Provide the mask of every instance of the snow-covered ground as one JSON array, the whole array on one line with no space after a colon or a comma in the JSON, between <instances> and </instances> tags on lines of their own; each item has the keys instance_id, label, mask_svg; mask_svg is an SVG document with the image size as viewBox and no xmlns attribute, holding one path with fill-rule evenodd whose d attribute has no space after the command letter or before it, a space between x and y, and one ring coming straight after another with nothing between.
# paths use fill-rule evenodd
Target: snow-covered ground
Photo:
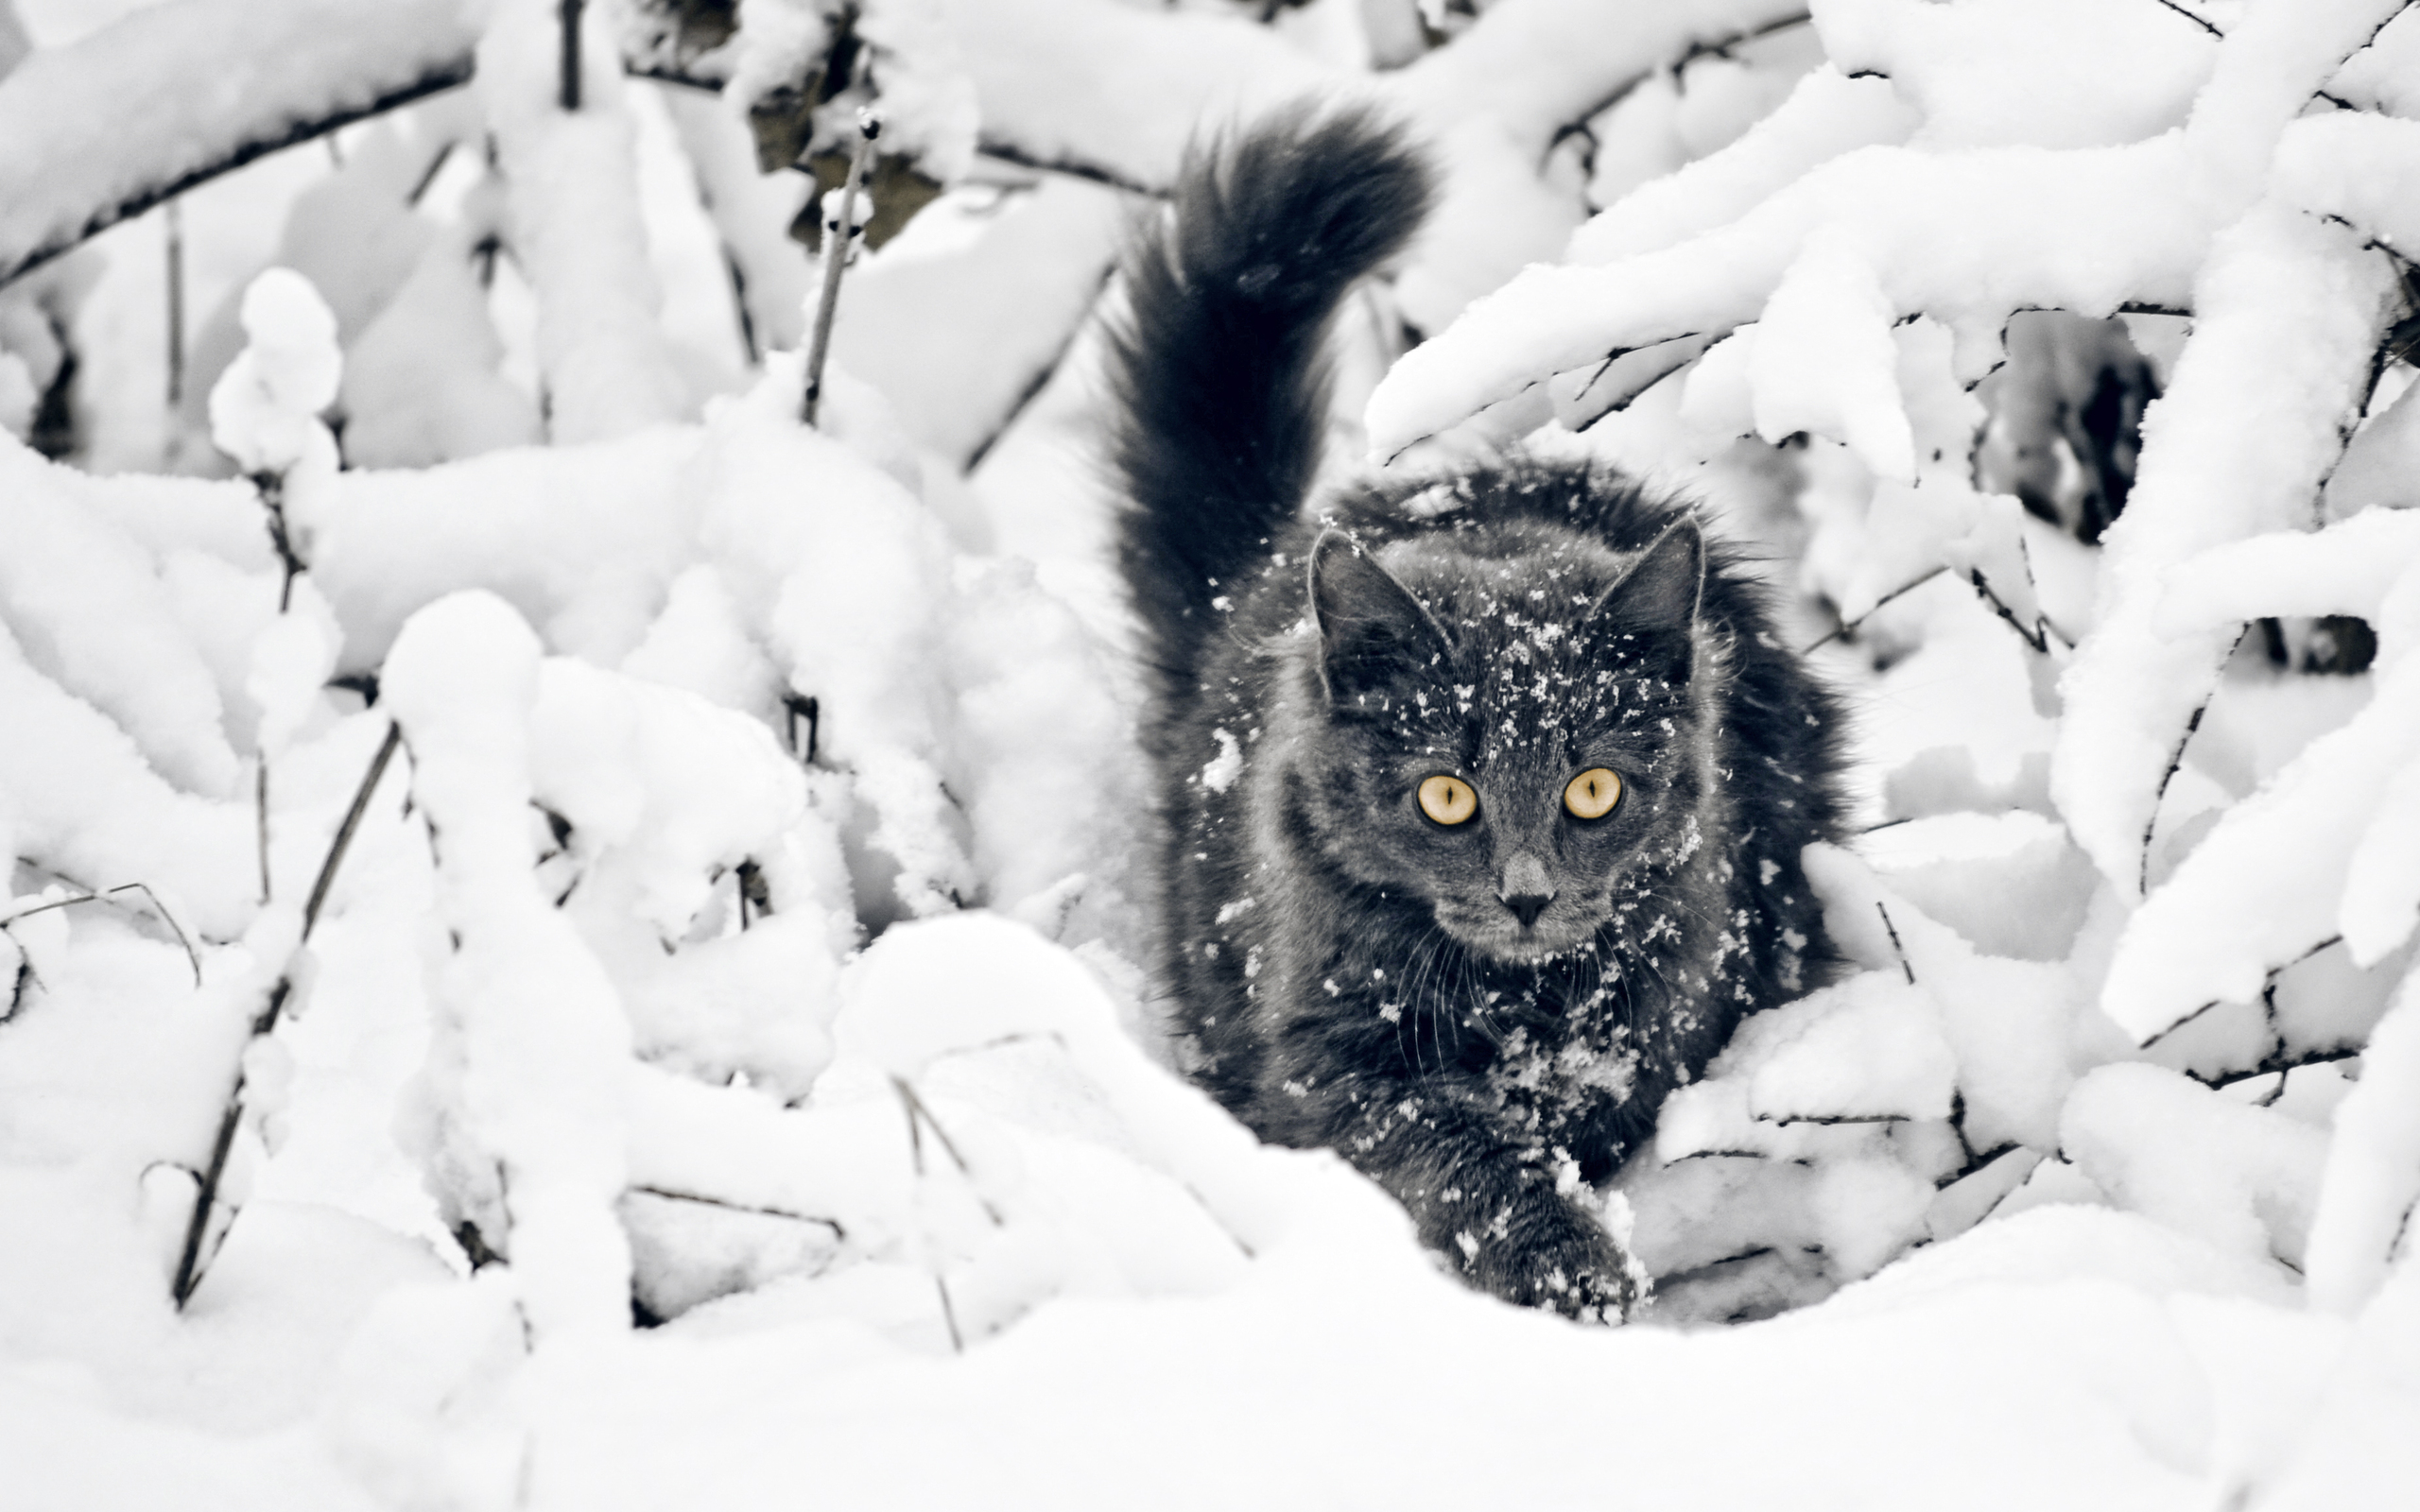
<instances>
[{"instance_id":1,"label":"snow-covered ground","mask_svg":"<svg viewBox=\"0 0 2420 1512\"><path fill-rule=\"evenodd\" d=\"M558 7L394 5L348 33L328 0L0 3L0 254L43 248L238 148L475 60L475 81L215 179L0 290L0 1509L914 1506L2395 1507L2420 1485L2420 977L2406 974L2420 912L2420 496L2406 316L2420 116L2420 26L2387 0L1499 0L1492 5L1080 0L873 0L857 8L888 141L955 188L846 276L818 429L797 422L819 265L783 233L812 187L758 166L738 98L830 43L816 0L749 0L732 48L683 63L734 97L622 76L625 11L588 5L579 112L562 111ZM1525 435L1685 490L1769 558L1787 622L1855 706L1860 835L1806 858L1849 973L1747 1024L1604 1197L1658 1283L1641 1319L1588 1329L1468 1293L1413 1243L1401 1211L1332 1155L1265 1149L1172 1072L1147 981L1134 677L1108 556L1094 365L1117 236L1199 126L1307 89L1377 95L1438 145L1445 208L1401 271L1340 322L1337 450L1409 468ZM2090 480L2071 418L2126 371L2157 383L2126 508L2094 545L2017 504L2019 479L2068 510ZM2375 635L2366 671L2302 671L2317 616L2358 616ZM71 352L66 458L27 446Z\"/></svg>"}]
</instances>

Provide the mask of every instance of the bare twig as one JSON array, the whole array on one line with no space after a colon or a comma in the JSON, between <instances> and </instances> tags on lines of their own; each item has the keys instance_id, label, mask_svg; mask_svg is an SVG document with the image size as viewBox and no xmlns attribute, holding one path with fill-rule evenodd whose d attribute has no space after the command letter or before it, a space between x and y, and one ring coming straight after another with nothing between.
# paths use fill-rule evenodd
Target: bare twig
<instances>
[{"instance_id":1,"label":"bare twig","mask_svg":"<svg viewBox=\"0 0 2420 1512\"><path fill-rule=\"evenodd\" d=\"M630 1189L635 1193L672 1201L717 1208L723 1211L821 1226L830 1228L838 1239L846 1240L846 1228L837 1219L753 1204L750 1204L649 1185L638 1185Z\"/></svg>"},{"instance_id":2,"label":"bare twig","mask_svg":"<svg viewBox=\"0 0 2420 1512\"><path fill-rule=\"evenodd\" d=\"M204 1261L201 1253L233 1143L245 1108L246 1077L239 1064L199 1186L172 1287L173 1303L181 1310L200 1281ZM369 802L401 740L401 726L391 723L331 845L304 909L298 945L307 942L336 873L354 838ZM294 987L290 963L271 988L262 1010L254 1019L249 1039L257 1039L274 1031Z\"/></svg>"},{"instance_id":3,"label":"bare twig","mask_svg":"<svg viewBox=\"0 0 2420 1512\"><path fill-rule=\"evenodd\" d=\"M918 1125L929 1127L942 1149L961 1173L969 1177L970 1189L987 1215L995 1227L1005 1226L1005 1219L982 1192L972 1185L972 1169L944 1128L906 1078L893 1075L892 1083L908 1115L911 1144L916 1173L923 1175L922 1143Z\"/></svg>"},{"instance_id":4,"label":"bare twig","mask_svg":"<svg viewBox=\"0 0 2420 1512\"><path fill-rule=\"evenodd\" d=\"M1933 1183L1936 1190L1945 1190L1977 1174L2021 1146L2015 1142L2010 1140L1986 1150L1970 1154L1965 1162L1958 1169L1939 1178Z\"/></svg>"},{"instance_id":5,"label":"bare twig","mask_svg":"<svg viewBox=\"0 0 2420 1512\"><path fill-rule=\"evenodd\" d=\"M857 231L855 204L871 164L882 123L869 111L858 112L859 141L839 194L837 224L828 228L822 283L809 352L801 413L802 421L810 426L816 425L824 367L843 274Z\"/></svg>"},{"instance_id":6,"label":"bare twig","mask_svg":"<svg viewBox=\"0 0 2420 1512\"><path fill-rule=\"evenodd\" d=\"M1105 164L1064 157L1045 159L1012 142L987 134L978 139L978 150L982 156L1018 167L1080 179L1126 193L1162 199L1168 198L1169 192L1165 186L1156 187L1128 176Z\"/></svg>"},{"instance_id":7,"label":"bare twig","mask_svg":"<svg viewBox=\"0 0 2420 1512\"><path fill-rule=\"evenodd\" d=\"M1825 1126L1900 1124L1915 1121L1912 1115L1897 1114L1877 1114L1874 1115L1820 1115L1798 1117L1766 1118L1759 1116L1757 1122L1770 1123L1778 1127L1798 1126Z\"/></svg>"},{"instance_id":8,"label":"bare twig","mask_svg":"<svg viewBox=\"0 0 2420 1512\"><path fill-rule=\"evenodd\" d=\"M13 1020L23 1007L28 987L42 985L39 975L33 969L30 955L24 951L22 944L18 942L18 963L10 987L9 999L5 1010L0 1010L0 1024L4 1024Z\"/></svg>"},{"instance_id":9,"label":"bare twig","mask_svg":"<svg viewBox=\"0 0 2420 1512\"><path fill-rule=\"evenodd\" d=\"M1839 638L1853 635L1873 614L1891 603L1947 572L1948 568L1944 564L1930 570L1876 599L1872 608L1854 619L1844 621L1834 629L1800 649L1799 655L1806 655Z\"/></svg>"},{"instance_id":10,"label":"bare twig","mask_svg":"<svg viewBox=\"0 0 2420 1512\"><path fill-rule=\"evenodd\" d=\"M2180 5L2176 0L2152 0L2157 4L2194 24L2213 38L2223 41L2225 33L2213 23Z\"/></svg>"},{"instance_id":11,"label":"bare twig","mask_svg":"<svg viewBox=\"0 0 2420 1512\"><path fill-rule=\"evenodd\" d=\"M134 882L66 898L48 901L9 914L0 920L0 930L19 919L55 909L95 902L114 902L116 894L130 891L140 891L150 900L152 910L170 929L186 954L198 988L202 983L202 969L198 951L174 917L146 883Z\"/></svg>"},{"instance_id":12,"label":"bare twig","mask_svg":"<svg viewBox=\"0 0 2420 1512\"><path fill-rule=\"evenodd\" d=\"M184 284L182 218L180 200L170 199L163 209L165 245L166 405L172 411L181 406L183 390L185 359L184 347Z\"/></svg>"},{"instance_id":13,"label":"bare twig","mask_svg":"<svg viewBox=\"0 0 2420 1512\"><path fill-rule=\"evenodd\" d=\"M1916 984L1916 977L1900 938L1883 902L1877 899L1876 904L1894 950L1898 955L1908 983L1912 986Z\"/></svg>"},{"instance_id":14,"label":"bare twig","mask_svg":"<svg viewBox=\"0 0 2420 1512\"><path fill-rule=\"evenodd\" d=\"M964 471L971 474L1045 390L1061 369L1079 337L1094 320L1101 300L1115 280L1115 265L1103 266L1093 296L1078 319L1072 323L1056 350L1034 374L996 424L977 444L965 458Z\"/></svg>"},{"instance_id":15,"label":"bare twig","mask_svg":"<svg viewBox=\"0 0 2420 1512\"><path fill-rule=\"evenodd\" d=\"M259 883L259 901L265 906L272 901L272 888L268 829L268 760L265 750L260 754L256 766L255 797L256 842Z\"/></svg>"},{"instance_id":16,"label":"bare twig","mask_svg":"<svg viewBox=\"0 0 2420 1512\"><path fill-rule=\"evenodd\" d=\"M2335 1063L2357 1058L2365 1053L2366 1046L2339 1045L2327 1049L2290 1055L2279 1049L2250 1068L2204 1076L2187 1071L2187 1076L2214 1090L2219 1090L2272 1074L2280 1074L2311 1066Z\"/></svg>"},{"instance_id":17,"label":"bare twig","mask_svg":"<svg viewBox=\"0 0 2420 1512\"><path fill-rule=\"evenodd\" d=\"M1586 131L1590 122L1618 103L1648 79L1665 72L1677 75L1688 62L1704 56L1726 57L1739 45L1810 22L1810 13L1802 11L1709 40L1692 43L1676 57L1661 59L1645 69L1627 76L1582 108L1572 119L1560 125L1547 141L1548 153L1569 137Z\"/></svg>"},{"instance_id":18,"label":"bare twig","mask_svg":"<svg viewBox=\"0 0 2420 1512\"><path fill-rule=\"evenodd\" d=\"M2142 836L2138 868L2138 893L2149 894L2148 877L2160 807L2167 789L2181 767L2185 753L2216 694L2215 688L2193 710L2155 788L2151 809ZM2251 627L2247 624L2229 651L2230 660Z\"/></svg>"},{"instance_id":19,"label":"bare twig","mask_svg":"<svg viewBox=\"0 0 2420 1512\"><path fill-rule=\"evenodd\" d=\"M434 183L458 143L448 139L433 152L425 167L406 198L406 207L417 208Z\"/></svg>"},{"instance_id":20,"label":"bare twig","mask_svg":"<svg viewBox=\"0 0 2420 1512\"><path fill-rule=\"evenodd\" d=\"M2331 936L2311 945L2291 960L2268 969L2264 975L2264 1001L2282 972L2342 942L2342 934ZM2226 1000L2214 999L2201 1005L2141 1042L2140 1048L2148 1050L2159 1044L2170 1036L2221 1005ZM2273 1016L2273 1002L2268 1005Z\"/></svg>"},{"instance_id":21,"label":"bare twig","mask_svg":"<svg viewBox=\"0 0 2420 1512\"><path fill-rule=\"evenodd\" d=\"M339 866L357 831L374 792L402 740L401 725L391 723L337 833L306 902L303 917L302 939L307 940Z\"/></svg>"},{"instance_id":22,"label":"bare twig","mask_svg":"<svg viewBox=\"0 0 2420 1512\"><path fill-rule=\"evenodd\" d=\"M956 1316L951 1297L943 1278L936 1273L934 1280L942 1314L953 1348L954 1352L961 1354L965 1351L963 1340Z\"/></svg>"},{"instance_id":23,"label":"bare twig","mask_svg":"<svg viewBox=\"0 0 2420 1512\"><path fill-rule=\"evenodd\" d=\"M1979 569L1969 569L1970 582L1978 593L2032 651L2046 656L2048 652L2048 638L2055 634L2063 644L2072 648L2076 643L2040 611L2038 602L2039 585L2031 571L2030 548L2021 533L2016 539L2021 568L2029 587L2034 591L2038 601L2031 631L2021 623L2014 610L2001 599Z\"/></svg>"},{"instance_id":24,"label":"bare twig","mask_svg":"<svg viewBox=\"0 0 2420 1512\"><path fill-rule=\"evenodd\" d=\"M736 253L726 245L722 255L732 293L733 307L748 366L752 369L762 362L763 355L762 346L756 331L754 318L748 305L747 294L748 284L745 270Z\"/></svg>"},{"instance_id":25,"label":"bare twig","mask_svg":"<svg viewBox=\"0 0 2420 1512\"><path fill-rule=\"evenodd\" d=\"M263 472L251 476L263 504L268 532L283 569L279 610L282 615L290 610L292 586L295 579L306 568L294 548L283 505L284 474L276 472Z\"/></svg>"},{"instance_id":26,"label":"bare twig","mask_svg":"<svg viewBox=\"0 0 2420 1512\"><path fill-rule=\"evenodd\" d=\"M560 87L559 95L561 108L567 112L579 111L581 105L580 77L581 60L579 36L583 0L560 0L561 36Z\"/></svg>"}]
</instances>

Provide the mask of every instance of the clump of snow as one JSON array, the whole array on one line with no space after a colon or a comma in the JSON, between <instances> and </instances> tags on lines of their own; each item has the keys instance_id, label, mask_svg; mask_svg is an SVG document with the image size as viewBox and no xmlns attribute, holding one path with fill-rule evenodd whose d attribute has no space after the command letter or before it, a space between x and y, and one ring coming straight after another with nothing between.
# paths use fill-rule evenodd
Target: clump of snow
<instances>
[{"instance_id":1,"label":"clump of snow","mask_svg":"<svg viewBox=\"0 0 2420 1512\"><path fill-rule=\"evenodd\" d=\"M272 268L254 280L244 296L241 318L249 345L211 389L212 439L247 472L285 474L303 466L334 468L334 442L317 418L336 400L342 370L335 316L305 279L289 269Z\"/></svg>"},{"instance_id":2,"label":"clump of snow","mask_svg":"<svg viewBox=\"0 0 2420 1512\"><path fill-rule=\"evenodd\" d=\"M541 1338L621 1327L628 1311L630 1250L613 1211L625 1183L621 1072L631 1034L609 977L568 920L539 889L528 835L532 711L538 700L539 642L503 601L475 592L438 601L407 623L385 666L383 691L412 751L414 796L435 835L438 912L455 943L433 967L439 1013L423 1108L424 1156L451 1224L474 1224L489 1246L510 1257L521 1305Z\"/></svg>"},{"instance_id":3,"label":"clump of snow","mask_svg":"<svg viewBox=\"0 0 2420 1512\"><path fill-rule=\"evenodd\" d=\"M2151 1066L2111 1065L2091 1072L2068 1100L2062 1116L2061 1142L2081 1170L2113 1200L2240 1257L2275 1259L2300 1269L2325 1143L2322 1132L2273 1112L2229 1102L2175 1073Z\"/></svg>"},{"instance_id":4,"label":"clump of snow","mask_svg":"<svg viewBox=\"0 0 2420 1512\"><path fill-rule=\"evenodd\" d=\"M506 188L506 218L538 302L537 349L548 400L548 434L562 442L603 439L679 418L688 406L657 320L661 296L648 260L637 186L634 136L607 7L582 11L580 109L567 112L558 103L559 9L539 0L498 0L479 43L477 81Z\"/></svg>"}]
</instances>

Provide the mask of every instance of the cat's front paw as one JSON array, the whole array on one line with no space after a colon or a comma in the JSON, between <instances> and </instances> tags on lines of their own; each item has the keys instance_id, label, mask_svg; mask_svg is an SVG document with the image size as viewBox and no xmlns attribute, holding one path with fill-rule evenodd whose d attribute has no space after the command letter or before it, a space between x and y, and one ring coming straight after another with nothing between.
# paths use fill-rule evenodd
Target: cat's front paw
<instances>
[{"instance_id":1,"label":"cat's front paw","mask_svg":"<svg viewBox=\"0 0 2420 1512\"><path fill-rule=\"evenodd\" d=\"M1455 1247L1466 1275L1476 1285L1515 1303L1550 1310L1584 1322L1617 1324L1645 1297L1645 1275L1637 1264L1594 1217L1567 1200L1557 1197L1505 1215L1484 1235L1458 1233Z\"/></svg>"}]
</instances>

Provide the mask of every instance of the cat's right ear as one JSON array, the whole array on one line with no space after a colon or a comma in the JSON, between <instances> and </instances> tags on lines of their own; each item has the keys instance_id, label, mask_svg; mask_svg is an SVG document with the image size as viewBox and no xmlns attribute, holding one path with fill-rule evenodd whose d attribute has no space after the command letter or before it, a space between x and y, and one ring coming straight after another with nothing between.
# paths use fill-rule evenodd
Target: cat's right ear
<instances>
[{"instance_id":1,"label":"cat's right ear","mask_svg":"<svg viewBox=\"0 0 2420 1512\"><path fill-rule=\"evenodd\" d=\"M1683 515L1648 545L1621 578L1601 596L1593 613L1644 628L1668 628L1687 631L1696 622L1703 596L1705 569L1703 536L1694 515Z\"/></svg>"},{"instance_id":2,"label":"cat's right ear","mask_svg":"<svg viewBox=\"0 0 2420 1512\"><path fill-rule=\"evenodd\" d=\"M1341 530L1329 529L1321 536L1309 558L1309 595L1321 642L1320 670L1333 708L1375 713L1386 708L1384 690L1401 678L1443 664L1450 657L1450 640L1427 610L1390 574Z\"/></svg>"}]
</instances>

